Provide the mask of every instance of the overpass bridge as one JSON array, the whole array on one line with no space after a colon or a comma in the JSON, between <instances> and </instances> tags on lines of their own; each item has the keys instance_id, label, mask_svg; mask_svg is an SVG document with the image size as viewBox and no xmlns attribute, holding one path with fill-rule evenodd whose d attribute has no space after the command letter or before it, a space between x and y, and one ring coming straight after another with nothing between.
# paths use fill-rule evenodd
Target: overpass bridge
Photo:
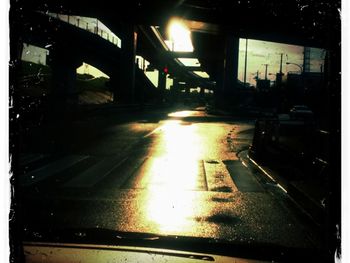
<instances>
[{"instance_id":1,"label":"overpass bridge","mask_svg":"<svg viewBox=\"0 0 350 263\"><path fill-rule=\"evenodd\" d=\"M176 87L178 82L185 82L190 87L201 87L213 90L217 96L222 97L236 92L238 64L239 38L245 38L324 48L331 52L327 60L335 62L340 52L337 45L339 25L337 5L330 1L318 4L313 1L294 2L288 1L282 4L278 1L253 1L245 3L238 2L185 0L179 1L129 1L116 6L108 1L99 1L98 8L93 1L79 1L57 0L53 1L37 0L19 1L12 4L10 14L13 18L11 40L16 43L27 40L42 45L48 43L49 37L54 43L52 50L52 63L58 67L55 71L57 76L53 83L57 88L58 93L67 88L73 90L74 70L83 60L99 68L111 77L111 85L115 90L115 97L126 103L134 102L136 97L143 97L138 86L151 85L135 65L135 56L139 55L146 59L159 71L167 66ZM101 21L113 32L121 38L122 44L120 48L94 34L89 33L79 28L56 21L54 26L47 22L49 18L38 14L37 10L43 13L51 12L72 15L94 17ZM193 52L175 52L170 50L165 43L168 23L172 17L179 17L191 31L191 36L194 49ZM179 61L180 58L197 58L201 67L186 66ZM159 74L158 83L159 91L164 90L166 74ZM202 78L192 72L200 70L208 73L209 79ZM12 50L12 58L18 57L18 51ZM330 70L334 73L339 70L338 64ZM43 36L43 27L46 32Z\"/></svg>"}]
</instances>

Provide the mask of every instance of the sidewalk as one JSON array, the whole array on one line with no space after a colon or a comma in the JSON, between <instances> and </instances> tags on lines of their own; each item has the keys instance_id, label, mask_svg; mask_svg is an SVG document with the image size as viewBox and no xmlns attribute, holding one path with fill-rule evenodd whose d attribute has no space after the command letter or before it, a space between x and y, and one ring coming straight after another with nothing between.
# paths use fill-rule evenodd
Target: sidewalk
<instances>
[{"instance_id":1,"label":"sidewalk","mask_svg":"<svg viewBox=\"0 0 350 263\"><path fill-rule=\"evenodd\" d=\"M259 158L253 148L250 149L248 156L250 162L254 165L271 180L273 180L282 187L293 200L313 221L319 225L325 224L328 195L329 191L327 183L328 177L327 168L325 164L313 162L310 167L306 167L305 165L298 163L294 156L280 148L274 147L266 147L264 158Z\"/></svg>"},{"instance_id":2,"label":"sidewalk","mask_svg":"<svg viewBox=\"0 0 350 263\"><path fill-rule=\"evenodd\" d=\"M303 162L298 159L297 154L302 149L298 148L301 144L291 140L288 141L289 145L293 145L293 147L288 149L285 144L279 148L280 144L268 143L261 148L259 154L257 148L262 146L259 141L253 139L257 129L255 125L249 125L241 131L236 131L235 137L229 138L232 150L238 154L240 159L251 166L257 168L260 174L265 177L267 181L274 185L280 186L288 195L294 203L318 225L324 224L326 217L327 202L329 193L329 189L327 183L328 177L326 164L316 160L312 167L307 167Z\"/></svg>"}]
</instances>

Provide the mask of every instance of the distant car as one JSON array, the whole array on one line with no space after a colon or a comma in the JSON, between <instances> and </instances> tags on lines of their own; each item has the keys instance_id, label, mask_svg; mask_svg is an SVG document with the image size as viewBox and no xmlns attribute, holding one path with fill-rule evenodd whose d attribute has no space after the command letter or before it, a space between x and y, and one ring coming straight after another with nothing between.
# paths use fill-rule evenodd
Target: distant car
<instances>
[{"instance_id":1,"label":"distant car","mask_svg":"<svg viewBox=\"0 0 350 263\"><path fill-rule=\"evenodd\" d=\"M301 120L309 120L313 119L314 116L313 113L307 106L303 105L296 105L292 107L289 112L290 118L296 120L294 119Z\"/></svg>"}]
</instances>

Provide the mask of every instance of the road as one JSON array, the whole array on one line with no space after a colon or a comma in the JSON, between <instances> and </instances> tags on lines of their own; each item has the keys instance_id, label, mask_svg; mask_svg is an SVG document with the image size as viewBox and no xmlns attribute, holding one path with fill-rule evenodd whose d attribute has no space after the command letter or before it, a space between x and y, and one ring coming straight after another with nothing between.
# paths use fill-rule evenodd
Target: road
<instances>
[{"instance_id":1,"label":"road","mask_svg":"<svg viewBox=\"0 0 350 263\"><path fill-rule=\"evenodd\" d=\"M96 121L81 122L68 139L70 145L58 154L52 154L48 148L45 153L42 146L55 138L61 143L63 139L57 137L44 138L40 141L34 141L38 147L21 154L20 162L21 172L19 179L21 195L21 214L25 230L46 226L52 228L96 228L167 235L216 238L236 242L277 244L282 246L307 248L320 246L320 235L296 213L284 191L264 178L248 161L246 154L252 138L254 125L253 121L207 115L203 110L186 110L173 112L158 118L152 118L146 114L141 118L99 127ZM88 138L87 133L94 134L94 138Z\"/></svg>"}]
</instances>

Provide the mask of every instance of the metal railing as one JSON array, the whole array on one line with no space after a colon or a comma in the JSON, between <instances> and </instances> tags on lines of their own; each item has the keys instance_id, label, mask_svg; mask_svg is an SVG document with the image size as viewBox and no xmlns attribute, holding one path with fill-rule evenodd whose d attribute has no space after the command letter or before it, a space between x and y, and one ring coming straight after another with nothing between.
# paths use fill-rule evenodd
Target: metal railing
<instances>
[{"instance_id":1,"label":"metal railing","mask_svg":"<svg viewBox=\"0 0 350 263\"><path fill-rule=\"evenodd\" d=\"M94 18L87 18L67 15L54 13L44 13L44 14L62 21L95 34L121 48L121 39L112 32L111 31L107 31L99 27L99 24L103 25L98 19ZM92 22L87 22L86 20L90 20Z\"/></svg>"}]
</instances>

